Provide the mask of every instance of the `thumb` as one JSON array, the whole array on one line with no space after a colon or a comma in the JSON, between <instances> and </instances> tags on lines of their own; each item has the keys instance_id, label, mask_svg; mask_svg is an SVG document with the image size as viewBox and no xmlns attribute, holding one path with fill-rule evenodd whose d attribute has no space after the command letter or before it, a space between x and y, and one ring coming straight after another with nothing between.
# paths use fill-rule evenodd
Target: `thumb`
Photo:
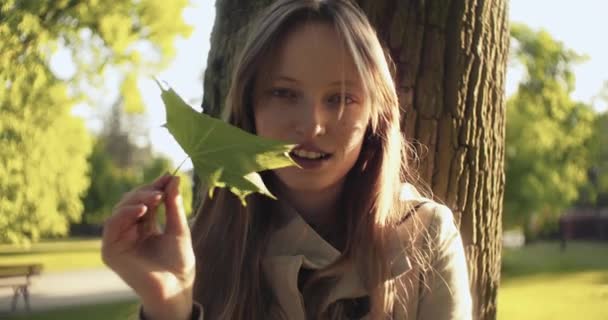
<instances>
[{"instance_id":1,"label":"thumb","mask_svg":"<svg viewBox=\"0 0 608 320\"><path fill-rule=\"evenodd\" d=\"M177 176L173 176L165 189L166 198L165 201L165 208L166 220L165 233L166 233L178 236L189 235L189 229L183 204L183 200L181 195L179 192L179 186L180 178Z\"/></svg>"}]
</instances>

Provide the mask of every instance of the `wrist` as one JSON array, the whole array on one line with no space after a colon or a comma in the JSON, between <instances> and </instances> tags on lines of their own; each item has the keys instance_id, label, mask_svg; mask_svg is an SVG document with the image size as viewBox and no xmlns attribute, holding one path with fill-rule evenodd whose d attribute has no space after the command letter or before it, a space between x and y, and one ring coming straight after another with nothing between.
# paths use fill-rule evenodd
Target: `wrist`
<instances>
[{"instance_id":1,"label":"wrist","mask_svg":"<svg viewBox=\"0 0 608 320\"><path fill-rule=\"evenodd\" d=\"M159 301L141 300L143 316L145 320L190 320L192 316L193 306L193 301L191 292L182 295Z\"/></svg>"}]
</instances>

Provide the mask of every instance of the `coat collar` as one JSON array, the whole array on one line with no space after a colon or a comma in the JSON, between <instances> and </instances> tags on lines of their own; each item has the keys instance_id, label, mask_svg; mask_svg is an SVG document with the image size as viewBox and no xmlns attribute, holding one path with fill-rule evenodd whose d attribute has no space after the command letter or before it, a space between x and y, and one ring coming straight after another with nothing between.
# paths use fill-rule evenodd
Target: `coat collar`
<instances>
[{"instance_id":1,"label":"coat collar","mask_svg":"<svg viewBox=\"0 0 608 320\"><path fill-rule=\"evenodd\" d=\"M288 204L280 200L275 202L274 210L278 210L277 214L283 218L280 226L270 237L263 262L264 269L274 288L278 297L291 294L299 294L297 287L297 278L300 268L319 269L326 267L339 258L342 254L322 237ZM326 303L328 305L340 299L360 297L367 295L367 291L355 267L352 264L340 278L330 293ZM390 261L391 279L395 278L412 269L412 265L403 248L403 240L397 229L389 235L389 245L386 254ZM280 292L286 289L290 292Z\"/></svg>"}]
</instances>

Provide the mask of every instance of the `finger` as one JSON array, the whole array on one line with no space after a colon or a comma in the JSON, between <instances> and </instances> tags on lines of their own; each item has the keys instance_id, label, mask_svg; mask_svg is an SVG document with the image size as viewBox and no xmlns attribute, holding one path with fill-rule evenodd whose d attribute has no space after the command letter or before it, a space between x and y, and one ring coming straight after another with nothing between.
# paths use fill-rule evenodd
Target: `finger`
<instances>
[{"instance_id":1,"label":"finger","mask_svg":"<svg viewBox=\"0 0 608 320\"><path fill-rule=\"evenodd\" d=\"M116 211L111 217L106 220L103 227L102 240L103 245L106 246L111 245L120 239L123 233L129 228L137 225L137 221L148 211L148 207L144 205L134 205L130 206L125 206Z\"/></svg>"},{"instance_id":2,"label":"finger","mask_svg":"<svg viewBox=\"0 0 608 320\"><path fill-rule=\"evenodd\" d=\"M165 208L166 220L165 233L180 236L189 235L189 229L183 204L183 200L181 195L179 192L179 186L180 178L176 175L169 183L165 192L166 197L165 202Z\"/></svg>"},{"instance_id":3,"label":"finger","mask_svg":"<svg viewBox=\"0 0 608 320\"><path fill-rule=\"evenodd\" d=\"M164 195L162 191L154 190L146 190L138 189L131 192L127 193L115 207L117 209L123 206L128 206L135 205L144 204L150 207L156 207L160 202Z\"/></svg>"},{"instance_id":4,"label":"finger","mask_svg":"<svg viewBox=\"0 0 608 320\"><path fill-rule=\"evenodd\" d=\"M128 228L121 234L120 243L121 243L123 248L132 247L133 247L140 237L141 234L137 225L133 225Z\"/></svg>"},{"instance_id":5,"label":"finger","mask_svg":"<svg viewBox=\"0 0 608 320\"><path fill-rule=\"evenodd\" d=\"M150 235L160 234L160 227L159 223L157 219L158 213L158 205L153 207L149 207L145 215L140 218L137 222L140 236L141 236L142 240Z\"/></svg>"},{"instance_id":6,"label":"finger","mask_svg":"<svg viewBox=\"0 0 608 320\"><path fill-rule=\"evenodd\" d=\"M115 206L115 208L124 205L129 205L135 203L132 201L130 201L135 194L142 196L141 192L156 192L160 192L161 195L168 181L170 181L171 176L169 173L165 173L165 174L159 177L149 184L143 185L141 187L137 188L126 194ZM151 196L155 196L159 193L150 193Z\"/></svg>"},{"instance_id":7,"label":"finger","mask_svg":"<svg viewBox=\"0 0 608 320\"><path fill-rule=\"evenodd\" d=\"M164 190L167 184L171 179L172 175L168 173L165 173L165 174L159 177L152 182L143 186L142 189L149 190Z\"/></svg>"}]
</instances>

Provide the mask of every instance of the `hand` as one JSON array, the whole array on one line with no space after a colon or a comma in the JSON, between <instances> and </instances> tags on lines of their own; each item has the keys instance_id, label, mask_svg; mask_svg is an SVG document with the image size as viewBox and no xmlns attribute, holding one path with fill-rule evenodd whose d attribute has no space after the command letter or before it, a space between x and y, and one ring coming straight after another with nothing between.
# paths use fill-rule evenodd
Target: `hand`
<instances>
[{"instance_id":1,"label":"hand","mask_svg":"<svg viewBox=\"0 0 608 320\"><path fill-rule=\"evenodd\" d=\"M139 187L127 193L115 207L111 216L104 224L102 247L102 258L105 264L120 276L137 294L141 299L146 316L152 319L188 319L192 308L192 290L195 274L195 260L190 233L183 206L183 202L178 189L179 177L166 174L160 177L150 184ZM166 225L162 232L156 222L157 207L163 200L165 205Z\"/></svg>"}]
</instances>

